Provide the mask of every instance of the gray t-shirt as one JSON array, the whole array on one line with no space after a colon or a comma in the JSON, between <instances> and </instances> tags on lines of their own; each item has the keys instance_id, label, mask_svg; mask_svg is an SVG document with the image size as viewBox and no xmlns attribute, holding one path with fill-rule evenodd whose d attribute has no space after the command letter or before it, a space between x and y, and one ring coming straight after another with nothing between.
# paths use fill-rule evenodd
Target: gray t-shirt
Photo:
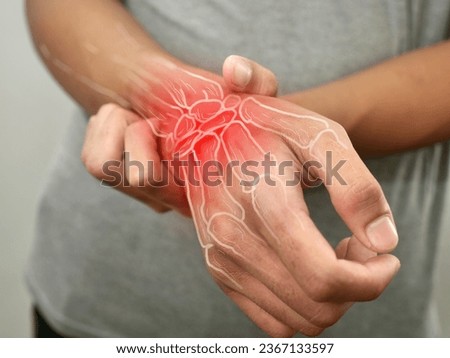
<instances>
[{"instance_id":1,"label":"gray t-shirt","mask_svg":"<svg viewBox=\"0 0 450 358\"><path fill-rule=\"evenodd\" d=\"M175 213L157 214L138 202L112 189L103 187L84 170L79 158L87 119L80 113L73 120L57 156L41 200L34 245L27 273L27 279L34 301L52 325L64 335L74 336L221 337L256 337L265 336L219 289L206 272L192 222ZM446 0L388 1L371 0L361 1L301 1L295 0L273 1L204 0L190 1L129 1L129 9L158 42L174 55L189 63L219 73L223 58L232 53L250 57L272 69L279 78L281 93L296 91L341 77L418 47L437 42L447 37L450 17L450 2ZM379 300L370 303L356 304L345 317L325 334L331 336L414 337L436 334L436 326L430 328L429 312L435 257L439 240L450 232L442 218L450 216L448 181L449 153L448 142L418 150L368 161L368 165L383 187L395 216L400 238L397 254L402 262L402 270ZM347 235L347 230L335 213L323 188L305 193L312 215L325 236L333 243Z\"/></svg>"}]
</instances>

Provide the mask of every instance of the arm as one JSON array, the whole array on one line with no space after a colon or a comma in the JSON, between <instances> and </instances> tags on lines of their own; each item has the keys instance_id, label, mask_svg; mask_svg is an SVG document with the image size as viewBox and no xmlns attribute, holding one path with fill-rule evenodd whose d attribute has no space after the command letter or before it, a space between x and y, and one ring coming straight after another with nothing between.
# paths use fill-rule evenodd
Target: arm
<instances>
[{"instance_id":1,"label":"arm","mask_svg":"<svg viewBox=\"0 0 450 358\"><path fill-rule=\"evenodd\" d=\"M35 45L47 67L64 89L89 113L96 113L101 106L107 103L117 103L123 108L128 108L136 112L138 109L131 96L133 84L146 82L140 79L145 73L144 64L154 58L165 59L183 67L183 64L160 47L136 21L122 5L119 0L26 0L26 8L29 25ZM83 153L83 158L90 152L102 152L109 158L115 157L128 149L123 142L123 129L133 120L137 120L137 116L112 116L116 120L100 123L102 119L112 118L104 115L92 119L89 126L95 128L95 137L103 140L89 141ZM184 193L180 188L160 189L141 188L135 189L121 183L115 187L141 201L160 213L171 208L176 208L184 214L189 215ZM101 163L83 160L89 164L88 170L96 177L102 177ZM160 155L154 150L148 153L149 159L158 162ZM256 84L245 89L249 92L265 94L261 92ZM153 148L151 144L153 138L148 138L147 146ZM109 142L101 148L98 143L104 144L103 139ZM265 77L275 80L272 73ZM116 108L110 106L105 109Z\"/></svg>"},{"instance_id":2,"label":"arm","mask_svg":"<svg viewBox=\"0 0 450 358\"><path fill-rule=\"evenodd\" d=\"M130 97L130 83L137 80L141 74L141 68L146 59L151 58L169 59L173 62L181 65L179 61L168 54L157 44L126 10L118 0L28 0L26 3L28 20L34 43L47 67L64 89L89 113L96 113L102 105L113 102L129 109L136 110ZM160 212L166 211L170 208L175 207L184 214L189 214L184 192L181 188L168 188L156 190L146 190L131 188L125 183L121 183L115 187ZM110 158L123 153L127 149L122 143L114 141L131 119L139 117L129 116L113 122L105 123L101 130L96 130L96 137L105 139L108 143L99 148L100 141L90 141L86 151L100 150ZM90 162L91 173L96 176L100 176L96 163ZM156 151L150 151L150 159L158 162L159 156Z\"/></svg>"},{"instance_id":3,"label":"arm","mask_svg":"<svg viewBox=\"0 0 450 358\"><path fill-rule=\"evenodd\" d=\"M317 334L340 318L350 306L349 302L374 299L381 293L399 268L398 260L390 255L376 255L374 251L387 252L395 247L397 239L389 207L379 187L352 147L344 130L340 125L310 111L276 98L232 94L223 85L222 79L216 75L202 71L188 71L175 65L148 66L149 78L161 80L151 81L151 92L138 88L137 98L143 111L153 115L145 121L131 120L123 136L131 158L145 164L149 158L146 140L152 133L159 139L155 144L171 171L166 177L177 177L186 190L192 214L208 270L225 293L264 330L274 336L290 335L296 330L311 335ZM343 240L336 250L332 249L311 221L303 198L301 184L308 185L309 176L302 172L309 164L314 163L313 176L323 180L336 209L357 239ZM137 188L144 179L154 185L155 172L146 172L143 165L144 176L138 168L128 173L129 184ZM334 164L342 163L341 180L327 179L327 157ZM103 152L89 152L93 160L103 162L110 160ZM92 125L85 143L101 141ZM102 109L94 122L104 123ZM129 117L132 113L122 110L121 118ZM158 178L164 177L157 168ZM114 160L122 160L119 154Z\"/></svg>"},{"instance_id":4,"label":"arm","mask_svg":"<svg viewBox=\"0 0 450 358\"><path fill-rule=\"evenodd\" d=\"M144 57L160 56L176 60L160 48L117 0L27 0L27 15L34 42L45 64L64 89L90 113L96 113L102 104L113 102L129 107L128 83Z\"/></svg>"},{"instance_id":5,"label":"arm","mask_svg":"<svg viewBox=\"0 0 450 358\"><path fill-rule=\"evenodd\" d=\"M285 99L334 119L344 126L358 152L363 155L376 156L429 145L450 138L450 55L450 40L433 46L413 51L342 79L311 89L286 96Z\"/></svg>"},{"instance_id":6,"label":"arm","mask_svg":"<svg viewBox=\"0 0 450 358\"><path fill-rule=\"evenodd\" d=\"M262 97L255 101L235 96L227 97L225 114L210 118L211 110L224 101L226 91L219 76L185 66L162 51L116 0L29 0L28 5L29 20L36 44L50 69L61 84L89 112L94 112L104 103L113 101L146 115L156 115L147 122L134 113L114 106L104 106L90 122L83 152L83 159L89 171L100 178L104 175L103 163L114 158L120 172L124 152L130 153L130 159L145 162L152 161L162 170L161 159L170 159L170 153L161 149L186 150L186 154L203 153L202 163L214 158L218 163L243 154L242 160L262 160L260 148L277 150L277 157L295 162L291 169L301 170L303 160L314 159L321 160L328 144L335 145L337 162L342 154L349 164L346 169L360 171L362 180L356 182L347 174L348 185L330 186L337 209L361 242L374 251L387 252L397 245L397 236L391 222L391 212L379 186L352 149L345 133L339 125L284 101ZM257 324L272 335L289 335L296 329L309 334L316 334L339 319L349 306L341 302L374 299L390 281L399 267L398 260L389 255L375 256L359 249L352 257L349 240L345 240L335 252L322 237L309 218L299 187L290 186L285 193L282 187L260 187L254 198L239 185L218 188L193 186L162 188L140 185L140 176L131 173L128 184L118 188L146 202L158 199L177 208L187 205L184 192L186 188L208 266L215 279L224 290ZM219 144L229 155L214 157L218 133L206 136L205 151L185 146L184 136L194 132L191 124L198 129L207 118L215 120L201 128L206 130L210 124L220 131L221 121L236 121L232 125L221 128L228 139ZM237 105L247 113L256 137L262 139L261 146L246 141L247 126L236 115ZM314 115L313 125L303 128L299 117ZM281 195L294 198L291 210L285 214L286 201L280 200ZM295 154L285 145L286 140L300 143ZM287 135L295 136L287 140L279 123L287 123ZM175 126L178 118L184 118L186 126ZM175 86L176 91L168 93L164 84ZM248 147L235 151L242 143L251 143ZM244 133L241 141L234 142L239 133ZM199 108L193 103L200 99L204 100ZM292 228L282 224L292 219ZM308 150L300 150L305 139ZM304 133L306 137L296 138L295 133ZM316 176L323 177L325 173L319 170ZM274 231L283 235L278 238L274 236ZM280 121L269 121L275 115ZM248 214L244 223L243 210ZM206 204L204 198L212 198ZM267 212L267 208L277 213Z\"/></svg>"}]
</instances>

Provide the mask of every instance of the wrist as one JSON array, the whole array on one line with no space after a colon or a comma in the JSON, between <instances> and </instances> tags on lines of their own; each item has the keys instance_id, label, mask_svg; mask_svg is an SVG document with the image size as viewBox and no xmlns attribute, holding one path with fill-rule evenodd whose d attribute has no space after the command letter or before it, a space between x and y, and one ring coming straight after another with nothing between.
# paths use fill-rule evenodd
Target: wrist
<instances>
[{"instance_id":1,"label":"wrist","mask_svg":"<svg viewBox=\"0 0 450 358\"><path fill-rule=\"evenodd\" d=\"M351 134L361 121L364 116L364 105L352 88L352 86L344 79L302 91L283 96L283 99L318 113L342 125L351 137Z\"/></svg>"},{"instance_id":2,"label":"wrist","mask_svg":"<svg viewBox=\"0 0 450 358\"><path fill-rule=\"evenodd\" d=\"M131 61L123 64L123 70L121 82L122 93L130 108L143 116L148 117L152 115L148 111L148 107L153 107L155 98L152 94L155 88L159 87L167 74L167 69L179 67L186 67L183 63L174 57L163 51L156 51L153 49L143 49L136 53Z\"/></svg>"}]
</instances>

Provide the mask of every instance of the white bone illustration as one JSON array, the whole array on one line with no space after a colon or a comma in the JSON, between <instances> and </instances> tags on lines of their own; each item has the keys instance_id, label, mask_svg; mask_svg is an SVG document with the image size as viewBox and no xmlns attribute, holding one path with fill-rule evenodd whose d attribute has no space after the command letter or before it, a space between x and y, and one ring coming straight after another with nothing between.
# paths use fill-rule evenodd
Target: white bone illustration
<instances>
[{"instance_id":1,"label":"white bone illustration","mask_svg":"<svg viewBox=\"0 0 450 358\"><path fill-rule=\"evenodd\" d=\"M176 154L180 160L189 160L201 163L209 159L223 164L225 168L232 161L242 163L249 160L262 161L266 153L270 152L270 145L265 141L264 136L277 136L281 138L299 151L309 151L309 157L314 157L314 146L324 135L330 135L339 145L346 146L331 127L328 120L318 115L301 115L273 107L262 101L260 97L227 93L219 82L182 69L168 69L160 65L155 78L166 78L162 81L150 80L150 86L142 105L143 113L151 117L148 122L154 134L160 138L165 156L172 157ZM240 191L223 181L217 186L206 185L202 179L202 165L194 167L194 175L201 185L193 185L186 179L186 192L201 246L204 251L206 263L210 269L227 281L231 287L241 288L238 282L210 256L210 251L218 242L223 247L227 247L239 257L239 241L246 237L265 243L246 223L246 209L235 195L248 195L247 202L251 203L253 212L258 216L275 239L278 235L271 226L266 223L267 208L260 205L254 186L239 185ZM280 178L275 178L277 197L289 207L286 191ZM249 179L238 165L232 168L232 174L237 184ZM301 221L294 212L287 211L285 220L294 220L301 225ZM258 180L264 180L265 173L258 169ZM188 170L183 167L184 179L189 175ZM278 161L275 156L271 155L271 160ZM298 125L297 121L302 121L302 126Z\"/></svg>"}]
</instances>

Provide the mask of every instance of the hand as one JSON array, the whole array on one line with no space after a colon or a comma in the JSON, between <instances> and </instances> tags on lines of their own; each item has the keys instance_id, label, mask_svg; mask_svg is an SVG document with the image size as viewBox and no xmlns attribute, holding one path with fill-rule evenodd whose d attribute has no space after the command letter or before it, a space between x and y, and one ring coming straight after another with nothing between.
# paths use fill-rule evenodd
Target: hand
<instances>
[{"instance_id":1,"label":"hand","mask_svg":"<svg viewBox=\"0 0 450 358\"><path fill-rule=\"evenodd\" d=\"M184 189L177 185L158 185L165 169L158 152L157 144L158 139L151 130L142 117L131 111L126 110L115 104L107 104L102 107L97 114L90 118L82 153L82 160L88 171L105 185L112 186L130 196L142 202L157 212L162 213L173 209L185 215L191 216ZM277 82L273 73L267 69L251 60L237 56L230 56L224 61L223 75L231 90L253 94L270 95L275 95L277 90ZM139 172L138 163L149 163L153 163L152 182L143 179L150 176L146 167ZM135 183L131 186L128 176L134 176ZM137 74L134 81L142 81Z\"/></svg>"},{"instance_id":2,"label":"hand","mask_svg":"<svg viewBox=\"0 0 450 358\"><path fill-rule=\"evenodd\" d=\"M232 91L237 93L256 94L266 96L276 96L278 88L278 82L273 72L252 60L241 56L231 55L226 58L224 62L222 71L223 75L223 79L225 87Z\"/></svg>"},{"instance_id":3,"label":"hand","mask_svg":"<svg viewBox=\"0 0 450 358\"><path fill-rule=\"evenodd\" d=\"M108 104L101 107L98 113L90 118L81 155L83 162L90 174L102 181L102 185L111 186L142 202L157 212L161 213L174 209L185 215L190 216L190 212L186 198L184 189L175 185L158 187L156 182L159 181L163 168L157 149L157 140L148 126L143 119L133 112L126 110L115 104ZM153 163L153 180L151 184L146 182L139 186L139 181L131 185L128 179L129 173L137 169L135 165L142 165L149 162ZM142 159L144 156L146 160L138 163L136 159ZM147 168L145 168L146 177L150 177Z\"/></svg>"},{"instance_id":4,"label":"hand","mask_svg":"<svg viewBox=\"0 0 450 358\"><path fill-rule=\"evenodd\" d=\"M384 289L399 269L399 261L390 254L376 256L375 252L388 252L396 246L398 240L391 212L380 187L354 150L343 128L335 122L284 101L267 97L229 94L220 78L205 72L179 68L170 64L159 63L149 67L149 81L136 91L136 102L155 136L159 138L159 152L171 168L170 173L185 185L188 199L209 270L219 285L262 329L274 336L290 335L296 330L313 336L340 318L352 301L374 300ZM353 233L354 239L345 239L334 252L312 222L302 195L301 184L310 185L319 179L323 181L339 214ZM339 177L331 175L336 168L340 168ZM296 185L287 185L295 178L300 178ZM269 172L260 164L269 162ZM208 174L215 167L212 180ZM232 168L228 167L230 163L238 163Z\"/></svg>"}]
</instances>

